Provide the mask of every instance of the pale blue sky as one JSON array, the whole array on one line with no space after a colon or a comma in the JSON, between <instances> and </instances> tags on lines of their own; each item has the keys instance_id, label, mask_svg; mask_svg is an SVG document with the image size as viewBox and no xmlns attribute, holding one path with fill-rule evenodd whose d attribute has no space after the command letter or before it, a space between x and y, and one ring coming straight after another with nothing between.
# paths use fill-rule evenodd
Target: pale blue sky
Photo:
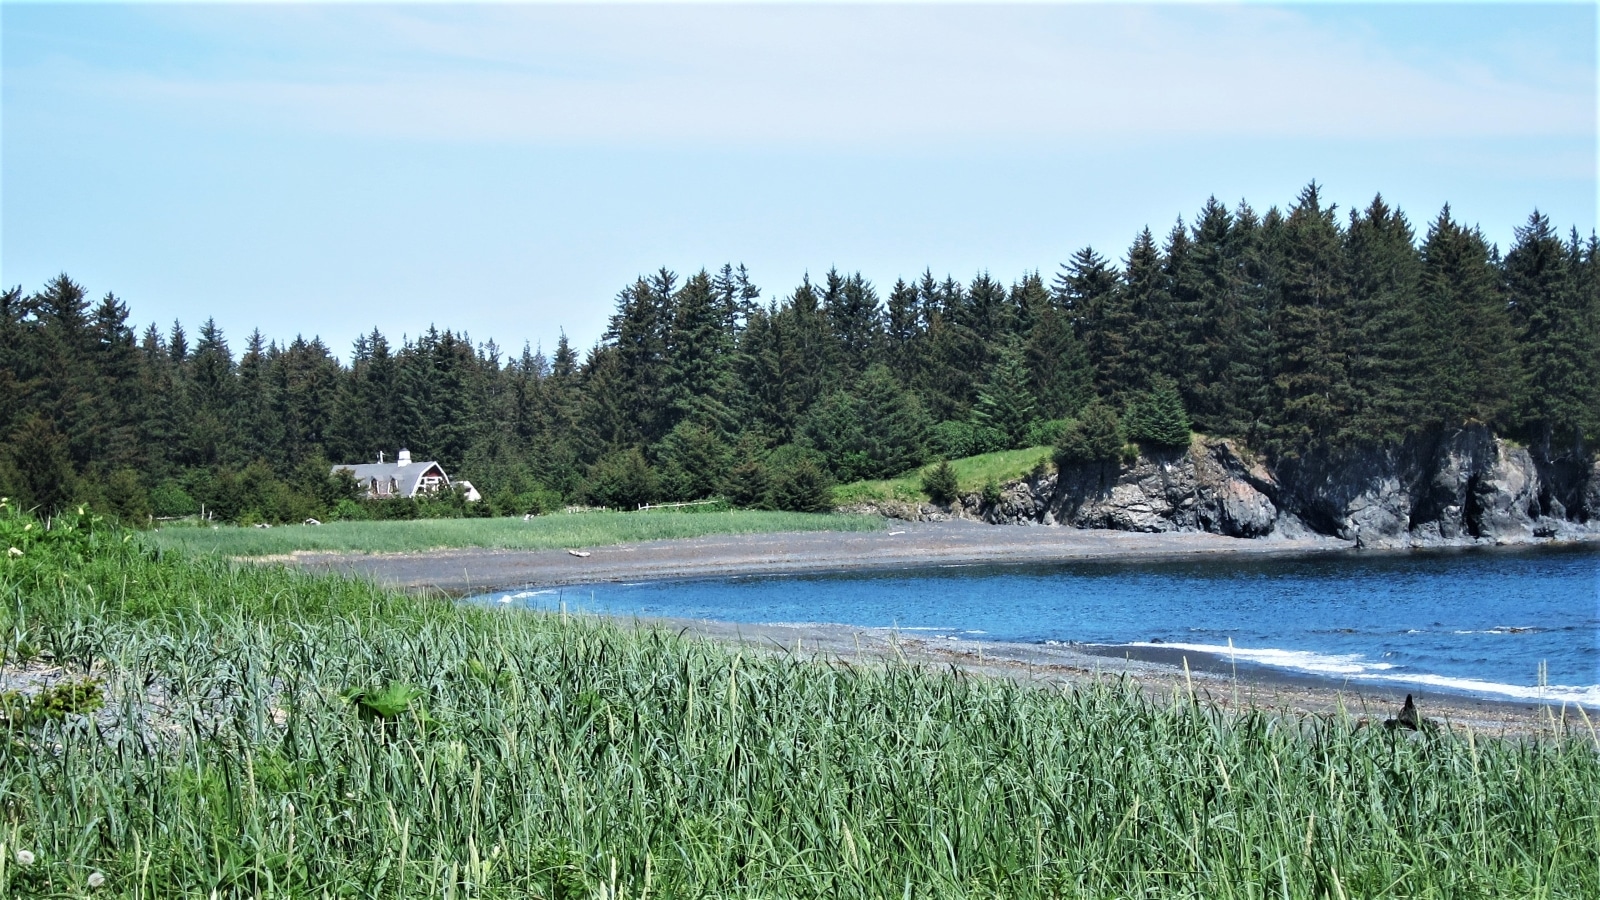
<instances>
[{"instance_id":1,"label":"pale blue sky","mask_svg":"<svg viewBox=\"0 0 1600 900\"><path fill-rule=\"evenodd\" d=\"M1230 204L1285 205L1313 178L1345 209L1381 192L1422 230L1444 203L1504 247L1534 207L1587 234L1596 225L1596 13L1594 5L1248 5L804 6L30 5L0 4L3 52L0 281L32 290L63 269L98 295L114 289L141 322L217 318L237 350L253 326L278 339L318 333L339 353L374 324L395 339L438 323L517 350L525 339L550 348L561 328L584 348L600 336L617 290L643 272L744 262L768 296L789 292L805 271L859 270L885 290L897 276L1047 273L1086 243L1117 259L1144 224L1162 233L1214 194Z\"/></svg>"}]
</instances>

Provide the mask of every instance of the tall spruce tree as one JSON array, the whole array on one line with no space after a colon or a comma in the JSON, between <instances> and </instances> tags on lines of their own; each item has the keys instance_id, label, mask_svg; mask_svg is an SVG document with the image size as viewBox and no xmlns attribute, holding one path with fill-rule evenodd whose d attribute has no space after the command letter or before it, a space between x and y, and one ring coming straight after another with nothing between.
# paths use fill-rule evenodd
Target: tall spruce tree
<instances>
[{"instance_id":1,"label":"tall spruce tree","mask_svg":"<svg viewBox=\"0 0 1600 900\"><path fill-rule=\"evenodd\" d=\"M1105 258L1088 246L1076 252L1056 277L1053 286L1057 303L1073 320L1094 366L1096 393L1102 397L1120 396L1130 383L1121 380L1126 373L1137 369L1137 363L1131 356L1130 341L1135 325L1126 293L1120 289L1118 275Z\"/></svg>"},{"instance_id":2,"label":"tall spruce tree","mask_svg":"<svg viewBox=\"0 0 1600 900\"><path fill-rule=\"evenodd\" d=\"M1345 324L1347 368L1351 388L1352 406L1343 437L1343 443L1379 443L1399 440L1412 425L1419 374L1418 347L1423 336L1417 299L1422 260L1410 225L1403 214L1390 208L1379 195L1360 213L1352 211L1346 237L1350 292Z\"/></svg>"},{"instance_id":3,"label":"tall spruce tree","mask_svg":"<svg viewBox=\"0 0 1600 900\"><path fill-rule=\"evenodd\" d=\"M980 390L973 411L974 420L978 425L994 429L1004 434L1010 447L1026 446L1026 438L1036 417L1036 401L1030 389L1030 379L1021 349L1011 345L1005 345L1000 348L985 385Z\"/></svg>"},{"instance_id":4,"label":"tall spruce tree","mask_svg":"<svg viewBox=\"0 0 1600 900\"><path fill-rule=\"evenodd\" d=\"M1283 226L1277 304L1273 311L1275 419L1268 434L1270 451L1290 457L1317 446L1326 446L1338 436L1342 418L1349 413L1349 399L1343 328L1347 295L1342 235L1332 206L1323 207L1318 186L1313 182L1302 191Z\"/></svg>"},{"instance_id":5,"label":"tall spruce tree","mask_svg":"<svg viewBox=\"0 0 1600 900\"><path fill-rule=\"evenodd\" d=\"M1158 374L1151 377L1149 389L1135 396L1123 421L1128 439L1135 441L1169 447L1188 447L1190 440L1190 419L1185 409L1176 382L1168 376Z\"/></svg>"},{"instance_id":6,"label":"tall spruce tree","mask_svg":"<svg viewBox=\"0 0 1600 900\"><path fill-rule=\"evenodd\" d=\"M1465 229L1452 220L1447 205L1430 227L1422 249L1422 271L1419 284L1421 311L1420 407L1417 420L1425 427L1456 427L1471 421L1503 426L1509 418L1521 378L1515 348L1514 333L1498 283L1499 279L1490 248L1478 231Z\"/></svg>"},{"instance_id":7,"label":"tall spruce tree","mask_svg":"<svg viewBox=\"0 0 1600 900\"><path fill-rule=\"evenodd\" d=\"M1521 416L1535 444L1545 455L1582 454L1583 423L1590 417L1591 373L1585 359L1592 353L1592 334L1586 334L1585 310L1572 270L1572 254L1553 230L1547 217L1535 210L1525 225L1514 230L1515 242L1505 259L1504 269L1510 307L1520 334L1522 363L1532 389L1522 393Z\"/></svg>"},{"instance_id":8,"label":"tall spruce tree","mask_svg":"<svg viewBox=\"0 0 1600 900\"><path fill-rule=\"evenodd\" d=\"M729 329L729 311L708 274L703 270L687 280L677 294L667 341L663 392L672 426L689 418L710 427L725 438L738 430L735 415L728 405L729 380L732 372L734 334Z\"/></svg>"}]
</instances>

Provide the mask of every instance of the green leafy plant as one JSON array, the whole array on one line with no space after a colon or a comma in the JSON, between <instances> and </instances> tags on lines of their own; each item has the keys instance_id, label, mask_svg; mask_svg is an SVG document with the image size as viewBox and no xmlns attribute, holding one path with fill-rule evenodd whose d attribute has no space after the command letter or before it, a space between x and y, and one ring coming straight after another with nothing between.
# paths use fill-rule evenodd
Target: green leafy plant
<instances>
[{"instance_id":1,"label":"green leafy plant","mask_svg":"<svg viewBox=\"0 0 1600 900\"><path fill-rule=\"evenodd\" d=\"M426 708L416 702L427 692L408 684L396 681L390 681L379 687L347 690L342 696L352 705L363 720L392 722L409 713L424 721L428 719Z\"/></svg>"},{"instance_id":2,"label":"green leafy plant","mask_svg":"<svg viewBox=\"0 0 1600 900\"><path fill-rule=\"evenodd\" d=\"M0 693L0 722L10 728L35 726L45 721L62 719L70 715L88 715L102 707L104 702L102 682L98 677L59 682L32 695L16 690Z\"/></svg>"}]
</instances>

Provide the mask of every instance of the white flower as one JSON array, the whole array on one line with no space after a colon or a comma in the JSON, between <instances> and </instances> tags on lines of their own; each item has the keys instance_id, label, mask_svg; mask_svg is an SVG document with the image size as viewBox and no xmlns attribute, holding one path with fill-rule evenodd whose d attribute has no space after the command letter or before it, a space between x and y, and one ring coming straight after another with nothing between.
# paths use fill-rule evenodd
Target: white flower
<instances>
[{"instance_id":1,"label":"white flower","mask_svg":"<svg viewBox=\"0 0 1600 900\"><path fill-rule=\"evenodd\" d=\"M87 882L89 888L94 889L102 887L106 883L106 878L103 873L96 871L89 875Z\"/></svg>"},{"instance_id":2,"label":"white flower","mask_svg":"<svg viewBox=\"0 0 1600 900\"><path fill-rule=\"evenodd\" d=\"M8 556L15 558L20 557L24 555L23 551L14 546L9 548L8 552Z\"/></svg>"},{"instance_id":3,"label":"white flower","mask_svg":"<svg viewBox=\"0 0 1600 900\"><path fill-rule=\"evenodd\" d=\"M33 864L36 858L33 852L23 849L18 849L15 854L15 858L18 865L25 867Z\"/></svg>"}]
</instances>

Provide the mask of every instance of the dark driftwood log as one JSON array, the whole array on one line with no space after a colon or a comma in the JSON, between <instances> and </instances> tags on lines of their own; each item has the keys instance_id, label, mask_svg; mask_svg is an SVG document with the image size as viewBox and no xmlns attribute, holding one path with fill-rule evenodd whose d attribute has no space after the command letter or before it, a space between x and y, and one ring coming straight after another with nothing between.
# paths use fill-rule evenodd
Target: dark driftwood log
<instances>
[{"instance_id":1,"label":"dark driftwood log","mask_svg":"<svg viewBox=\"0 0 1600 900\"><path fill-rule=\"evenodd\" d=\"M1384 721L1385 728L1393 729L1401 727L1411 730L1418 730L1425 721L1419 714L1411 694L1407 694L1404 704L1396 717Z\"/></svg>"}]
</instances>

